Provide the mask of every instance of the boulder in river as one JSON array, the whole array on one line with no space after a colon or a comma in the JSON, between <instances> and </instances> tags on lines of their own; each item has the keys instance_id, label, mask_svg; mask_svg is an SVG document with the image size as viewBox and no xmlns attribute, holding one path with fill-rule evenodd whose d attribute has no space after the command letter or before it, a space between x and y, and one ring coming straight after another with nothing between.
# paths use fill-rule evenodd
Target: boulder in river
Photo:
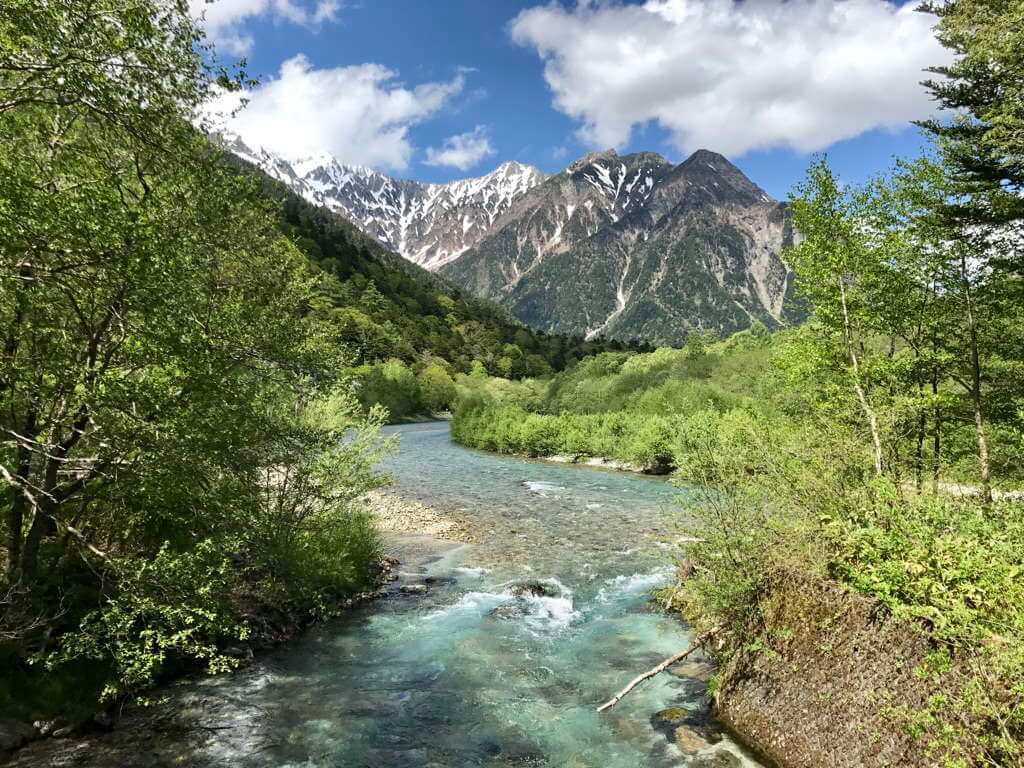
<instances>
[{"instance_id":1,"label":"boulder in river","mask_svg":"<svg viewBox=\"0 0 1024 768\"><path fill-rule=\"evenodd\" d=\"M691 717L691 711L682 707L669 707L658 712L653 716L657 723L674 725L683 723Z\"/></svg>"},{"instance_id":2,"label":"boulder in river","mask_svg":"<svg viewBox=\"0 0 1024 768\"><path fill-rule=\"evenodd\" d=\"M724 749L720 749L711 753L697 756L690 764L690 768L742 768L743 762L733 753Z\"/></svg>"},{"instance_id":3,"label":"boulder in river","mask_svg":"<svg viewBox=\"0 0 1024 768\"><path fill-rule=\"evenodd\" d=\"M527 611L524 601L516 600L518 601L501 604L491 610L488 614L489 617L501 620L514 620L526 615Z\"/></svg>"},{"instance_id":4,"label":"boulder in river","mask_svg":"<svg viewBox=\"0 0 1024 768\"><path fill-rule=\"evenodd\" d=\"M673 733L673 740L677 747L686 755L694 755L704 749L709 747L710 743L701 735L691 728L686 726L678 726Z\"/></svg>"},{"instance_id":5,"label":"boulder in river","mask_svg":"<svg viewBox=\"0 0 1024 768\"><path fill-rule=\"evenodd\" d=\"M551 585L542 582L538 580L530 580L514 584L508 589L509 593L518 598L533 597L554 597L559 595L558 590Z\"/></svg>"},{"instance_id":6,"label":"boulder in river","mask_svg":"<svg viewBox=\"0 0 1024 768\"><path fill-rule=\"evenodd\" d=\"M400 587L400 591L407 594L425 594L428 590L427 584L417 584L405 584Z\"/></svg>"}]
</instances>

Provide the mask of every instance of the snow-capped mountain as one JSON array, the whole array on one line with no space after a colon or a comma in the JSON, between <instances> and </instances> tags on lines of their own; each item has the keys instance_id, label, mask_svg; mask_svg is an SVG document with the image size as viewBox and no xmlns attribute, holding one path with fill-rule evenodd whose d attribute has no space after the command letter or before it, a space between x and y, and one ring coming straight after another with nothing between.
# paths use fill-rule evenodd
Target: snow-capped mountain
<instances>
[{"instance_id":1,"label":"snow-capped mountain","mask_svg":"<svg viewBox=\"0 0 1024 768\"><path fill-rule=\"evenodd\" d=\"M457 258L482 239L517 199L546 179L546 175L534 167L510 161L485 176L438 184L396 179L366 167L342 165L328 154L288 159L262 149L250 148L239 137L225 138L228 149L289 186L308 200L342 214L367 233L412 262L433 271Z\"/></svg>"},{"instance_id":2,"label":"snow-capped mountain","mask_svg":"<svg viewBox=\"0 0 1024 768\"><path fill-rule=\"evenodd\" d=\"M501 303L526 324L543 330L591 337L638 338L659 343L679 343L694 329L730 333L760 321L771 327L784 321L784 301L789 289L789 272L780 255L795 236L787 208L767 195L722 155L702 149L677 166L653 152L620 156L613 150L588 154L551 177L530 166L508 161L486 176L436 185L396 179L366 167L342 165L328 155L287 159L227 138L227 148L310 200L341 214L389 249L474 294Z\"/></svg>"},{"instance_id":3,"label":"snow-capped mountain","mask_svg":"<svg viewBox=\"0 0 1024 768\"><path fill-rule=\"evenodd\" d=\"M481 241L440 271L446 278L474 293L500 302L527 324L545 330L596 337L639 338L659 343L680 343L693 329L726 333L746 328L756 319L772 327L782 321L789 273L780 256L794 236L789 211L750 181L723 156L702 149L677 166L650 152L621 156L611 151L587 155L523 195Z\"/></svg>"}]
</instances>

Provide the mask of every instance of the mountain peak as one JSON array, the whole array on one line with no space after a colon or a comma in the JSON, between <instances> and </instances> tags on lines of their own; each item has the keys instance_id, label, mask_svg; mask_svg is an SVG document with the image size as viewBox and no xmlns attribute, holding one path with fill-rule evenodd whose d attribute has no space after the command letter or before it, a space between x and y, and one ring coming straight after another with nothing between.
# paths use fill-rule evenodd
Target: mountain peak
<instances>
[{"instance_id":1,"label":"mountain peak","mask_svg":"<svg viewBox=\"0 0 1024 768\"><path fill-rule=\"evenodd\" d=\"M597 151L586 154L569 165L566 170L570 173L576 172L584 168L597 162L603 161L607 162L619 159L619 156L613 147L603 151Z\"/></svg>"},{"instance_id":2,"label":"mountain peak","mask_svg":"<svg viewBox=\"0 0 1024 768\"><path fill-rule=\"evenodd\" d=\"M676 172L683 175L701 185L709 192L714 189L716 197L726 194L726 189L732 197L740 196L748 203L762 202L766 203L775 202L770 197L725 156L707 149L698 149L676 168Z\"/></svg>"}]
</instances>

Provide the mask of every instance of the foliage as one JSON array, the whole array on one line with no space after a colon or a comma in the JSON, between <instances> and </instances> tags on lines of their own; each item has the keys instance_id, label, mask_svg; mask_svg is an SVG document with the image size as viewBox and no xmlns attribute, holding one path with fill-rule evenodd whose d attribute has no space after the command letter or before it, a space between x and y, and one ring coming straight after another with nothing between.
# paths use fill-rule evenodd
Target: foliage
<instances>
[{"instance_id":1,"label":"foliage","mask_svg":"<svg viewBox=\"0 0 1024 768\"><path fill-rule=\"evenodd\" d=\"M301 620L329 612L338 599L368 585L379 553L376 533L357 499L380 481L371 468L381 453L375 433L383 414L360 409L342 372L370 338L336 330L359 328L359 317L330 318L322 295L339 289L334 278L311 269L308 259L282 231L281 212L253 177L240 173L192 125L213 88L239 88L247 79L217 67L185 3L120 0L63 4L14 1L0 10L0 250L0 471L4 574L0 578L0 654L15 662L24 687L52 692L54 678L96 661L108 696L145 687L168 671L200 664L214 671L230 666L222 647L254 630L248 620L271 607ZM34 717L61 705L52 701L40 703Z\"/></svg>"},{"instance_id":2,"label":"foliage","mask_svg":"<svg viewBox=\"0 0 1024 768\"><path fill-rule=\"evenodd\" d=\"M926 83L943 109L957 112L951 120L932 119L921 123L940 142L955 178L967 196L952 200L942 207L943 214L974 223L1019 221L1024 215L1024 203L1018 193L1024 186L1024 153L1020 151L1024 126L1024 8L1014 0L938 0L925 3L925 8L938 15L937 38L957 55L952 64L931 68L939 77Z\"/></svg>"},{"instance_id":3,"label":"foliage","mask_svg":"<svg viewBox=\"0 0 1024 768\"><path fill-rule=\"evenodd\" d=\"M433 362L427 366L418 374L417 379L424 403L432 412L438 412L449 409L457 396L457 392L454 379L450 376L445 366L438 362Z\"/></svg>"}]
</instances>

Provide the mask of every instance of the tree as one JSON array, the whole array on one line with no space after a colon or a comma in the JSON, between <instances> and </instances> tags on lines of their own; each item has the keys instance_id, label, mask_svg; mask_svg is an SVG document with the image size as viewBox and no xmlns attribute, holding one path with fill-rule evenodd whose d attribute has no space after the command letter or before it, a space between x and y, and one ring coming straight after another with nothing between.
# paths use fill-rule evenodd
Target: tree
<instances>
[{"instance_id":1,"label":"tree","mask_svg":"<svg viewBox=\"0 0 1024 768\"><path fill-rule=\"evenodd\" d=\"M97 657L116 671L111 690L149 681L167 656L199 658L220 669L216 645L225 633L242 632L237 596L246 590L254 601L305 591L272 563L266 542L286 533L304 541L309 514L268 516L267 510L298 510L281 470L315 493L320 513L335 521L318 545L346 555L346 575L331 585L339 594L368 576L374 555L369 524L352 511L351 499L371 484L366 441L356 443L356 455L326 448L322 430L295 421L333 387L339 348L312 309L322 280L279 227L279 212L255 179L239 172L192 124L212 88L239 85L211 65L187 3L127 0L44 3L15 0L0 7L0 222L0 464L4 568L0 636L28 644L29 633L56 629L65 657ZM26 604L43 624L12 626ZM342 431L361 429L366 420L351 415ZM333 493L334 482L350 482L343 496Z\"/></svg>"},{"instance_id":2,"label":"tree","mask_svg":"<svg viewBox=\"0 0 1024 768\"><path fill-rule=\"evenodd\" d=\"M448 409L454 401L457 394L454 381L442 364L433 362L428 365L418 374L417 378L424 403L431 412L438 412Z\"/></svg>"},{"instance_id":3,"label":"tree","mask_svg":"<svg viewBox=\"0 0 1024 768\"><path fill-rule=\"evenodd\" d=\"M864 359L873 318L865 284L870 281L877 266L877 255L872 249L858 219L856 200L841 188L825 161L821 160L810 168L807 180L791 198L796 226L804 237L799 245L789 251L789 258L797 277L799 289L811 302L816 318L828 332L838 338L850 371L850 381L867 424L871 440L875 473L881 476L884 465L881 429L876 408L872 401L870 386Z\"/></svg>"},{"instance_id":4,"label":"tree","mask_svg":"<svg viewBox=\"0 0 1024 768\"><path fill-rule=\"evenodd\" d=\"M927 81L926 85L943 108L958 112L952 120L931 119L920 124L937 139L946 156L949 170L961 187L962 195L941 207L947 215L962 222L1003 224L1024 218L1024 198L1019 193L1024 187L1024 7L1016 0L940 0L924 3L922 8L938 15L937 38L957 56L952 64L931 68L940 78Z\"/></svg>"}]
</instances>

